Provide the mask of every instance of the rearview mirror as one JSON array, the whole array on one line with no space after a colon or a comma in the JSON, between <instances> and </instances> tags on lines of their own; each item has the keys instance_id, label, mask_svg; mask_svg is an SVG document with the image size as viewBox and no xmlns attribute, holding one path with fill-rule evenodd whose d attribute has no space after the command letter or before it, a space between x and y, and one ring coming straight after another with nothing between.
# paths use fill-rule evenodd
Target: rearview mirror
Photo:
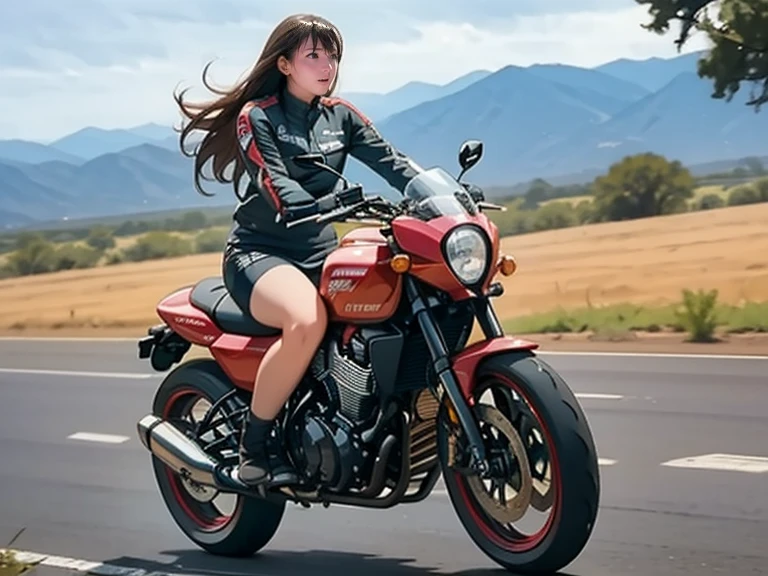
<instances>
[{"instance_id":1,"label":"rearview mirror","mask_svg":"<svg viewBox=\"0 0 768 576\"><path fill-rule=\"evenodd\" d=\"M475 165L481 159L483 152L483 143L478 140L468 140L463 143L459 152L459 162L462 169L462 174Z\"/></svg>"}]
</instances>

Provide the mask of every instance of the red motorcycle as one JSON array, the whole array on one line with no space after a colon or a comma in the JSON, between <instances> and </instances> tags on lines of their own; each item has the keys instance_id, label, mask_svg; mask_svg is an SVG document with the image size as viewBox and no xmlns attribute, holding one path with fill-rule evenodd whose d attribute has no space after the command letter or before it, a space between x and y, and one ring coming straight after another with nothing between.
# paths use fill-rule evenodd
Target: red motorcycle
<instances>
[{"instance_id":1,"label":"red motorcycle","mask_svg":"<svg viewBox=\"0 0 768 576\"><path fill-rule=\"evenodd\" d=\"M274 441L281 443L300 476L300 484L250 488L237 480L238 440L261 359L280 331L261 325L241 310L228 295L221 278L206 279L163 298L156 309L164 324L151 328L138 345L140 358L150 358L154 370L164 371L181 362L192 344L207 348L212 358L187 360L174 368L161 383L153 402L152 414L140 419L138 436L151 453L156 480L174 522L197 545L213 555L250 556L267 544L277 531L288 501L308 507L316 502L382 509L427 499L442 474L452 506L472 540L491 560L516 573L551 573L571 563L588 543L598 511L600 480L595 444L584 413L569 387L552 367L535 355L537 344L505 335L489 300L504 293L497 274L509 276L517 270L513 257L501 255L498 229L483 211L503 208L487 203L460 183L461 177L482 156L482 142L466 141L458 152L462 170L457 180L438 167L428 170L410 182L401 202L363 196L360 189L323 163L321 155L308 155L302 158L335 173L348 187L360 190L357 202L313 218L321 221L375 220L379 227L358 228L345 235L325 262L319 290L329 310L329 331L299 386L286 403L273 429ZM213 501L227 493L235 501L230 512L223 511ZM475 320L486 338L468 345ZM527 515L540 524L524 530L519 523Z\"/></svg>"}]
</instances>

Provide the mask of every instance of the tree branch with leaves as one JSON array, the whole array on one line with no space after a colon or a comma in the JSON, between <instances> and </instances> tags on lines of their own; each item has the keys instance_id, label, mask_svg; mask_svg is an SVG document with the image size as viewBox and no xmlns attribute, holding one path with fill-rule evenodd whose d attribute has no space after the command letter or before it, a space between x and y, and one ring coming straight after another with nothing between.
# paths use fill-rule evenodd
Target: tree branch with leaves
<instances>
[{"instance_id":1,"label":"tree branch with leaves","mask_svg":"<svg viewBox=\"0 0 768 576\"><path fill-rule=\"evenodd\" d=\"M674 42L680 51L690 38L693 30L706 34L712 45L707 54L698 61L698 76L713 80L713 98L730 101L740 89L742 81L753 86L747 103L757 110L768 101L768 0L634 0L641 5L647 5L652 21L641 26L658 34L667 34L674 19L680 23L680 34Z\"/></svg>"}]
</instances>

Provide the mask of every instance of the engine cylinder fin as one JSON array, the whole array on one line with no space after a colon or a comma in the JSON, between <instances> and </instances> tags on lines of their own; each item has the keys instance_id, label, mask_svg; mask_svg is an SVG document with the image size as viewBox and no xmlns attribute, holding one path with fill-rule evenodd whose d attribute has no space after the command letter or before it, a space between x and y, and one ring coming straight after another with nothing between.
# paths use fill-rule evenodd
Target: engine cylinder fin
<instances>
[{"instance_id":1,"label":"engine cylinder fin","mask_svg":"<svg viewBox=\"0 0 768 576\"><path fill-rule=\"evenodd\" d=\"M345 416L356 422L367 418L371 412L376 399L374 395L375 389L374 382L370 368L364 368L351 359L346 358L339 353L335 345L331 345L330 354L330 374L337 386L340 404L340 412Z\"/></svg>"}]
</instances>

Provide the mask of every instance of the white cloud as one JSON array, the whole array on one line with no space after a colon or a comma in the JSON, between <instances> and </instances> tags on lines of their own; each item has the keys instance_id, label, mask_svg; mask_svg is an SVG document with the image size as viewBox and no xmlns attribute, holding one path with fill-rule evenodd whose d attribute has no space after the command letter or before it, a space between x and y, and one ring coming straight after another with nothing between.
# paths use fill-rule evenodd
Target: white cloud
<instances>
[{"instance_id":1,"label":"white cloud","mask_svg":"<svg viewBox=\"0 0 768 576\"><path fill-rule=\"evenodd\" d=\"M423 23L418 27L419 37L413 41L401 43L381 43L369 46L358 46L349 58L344 86L346 90L383 91L415 79L437 83L446 83L466 72L478 69L496 70L510 64L525 66L537 63L555 62L585 67L592 67L620 58L672 57L677 55L672 32L664 36L652 34L639 26L649 18L643 8L638 6L612 12L581 12L523 17L495 23L493 31L468 23L455 24L442 22ZM707 48L702 36L693 36L684 51L688 52Z\"/></svg>"},{"instance_id":2,"label":"white cloud","mask_svg":"<svg viewBox=\"0 0 768 576\"><path fill-rule=\"evenodd\" d=\"M48 141L88 125L107 127L127 127L151 121L168 124L179 120L171 94L178 85L191 86L190 97L205 96L199 76L206 61L217 59L210 73L216 85L230 85L251 66L277 16L276 10L247 12L240 0L228 0L227 5L247 20L221 17L213 24L202 7L207 0L189 0L197 11L186 12L183 21L168 11L147 13L152 3L133 0L115 0L115 11L134 1L132 14L100 13L98 20L104 28L83 30L80 45L73 42L79 33L69 19L58 44L49 39L45 43L17 46L26 57L12 66L0 64L0 115L1 139L16 137ZM660 37L639 27L649 16L641 6L607 12L605 0L591 0L593 11L562 13L535 16L528 2L524 16L490 19L485 16L508 14L510 2L489 3L484 17L463 24L455 18L466 17L466 0L445 4L444 13L424 23L424 12L409 16L390 7L377 9L380 4L366 4L376 15L354 10L346 0L330 1L326 14L340 26L348 41L341 86L344 91L387 91L413 80L444 83L475 69L497 69L509 64L526 65L538 62L554 62L590 66L621 57L675 56L674 33ZM307 8L305 1L285 0L280 13ZM87 57L102 42L103 55ZM698 39L687 50L704 47ZM46 25L55 26L55 19L48 19Z\"/></svg>"}]
</instances>

